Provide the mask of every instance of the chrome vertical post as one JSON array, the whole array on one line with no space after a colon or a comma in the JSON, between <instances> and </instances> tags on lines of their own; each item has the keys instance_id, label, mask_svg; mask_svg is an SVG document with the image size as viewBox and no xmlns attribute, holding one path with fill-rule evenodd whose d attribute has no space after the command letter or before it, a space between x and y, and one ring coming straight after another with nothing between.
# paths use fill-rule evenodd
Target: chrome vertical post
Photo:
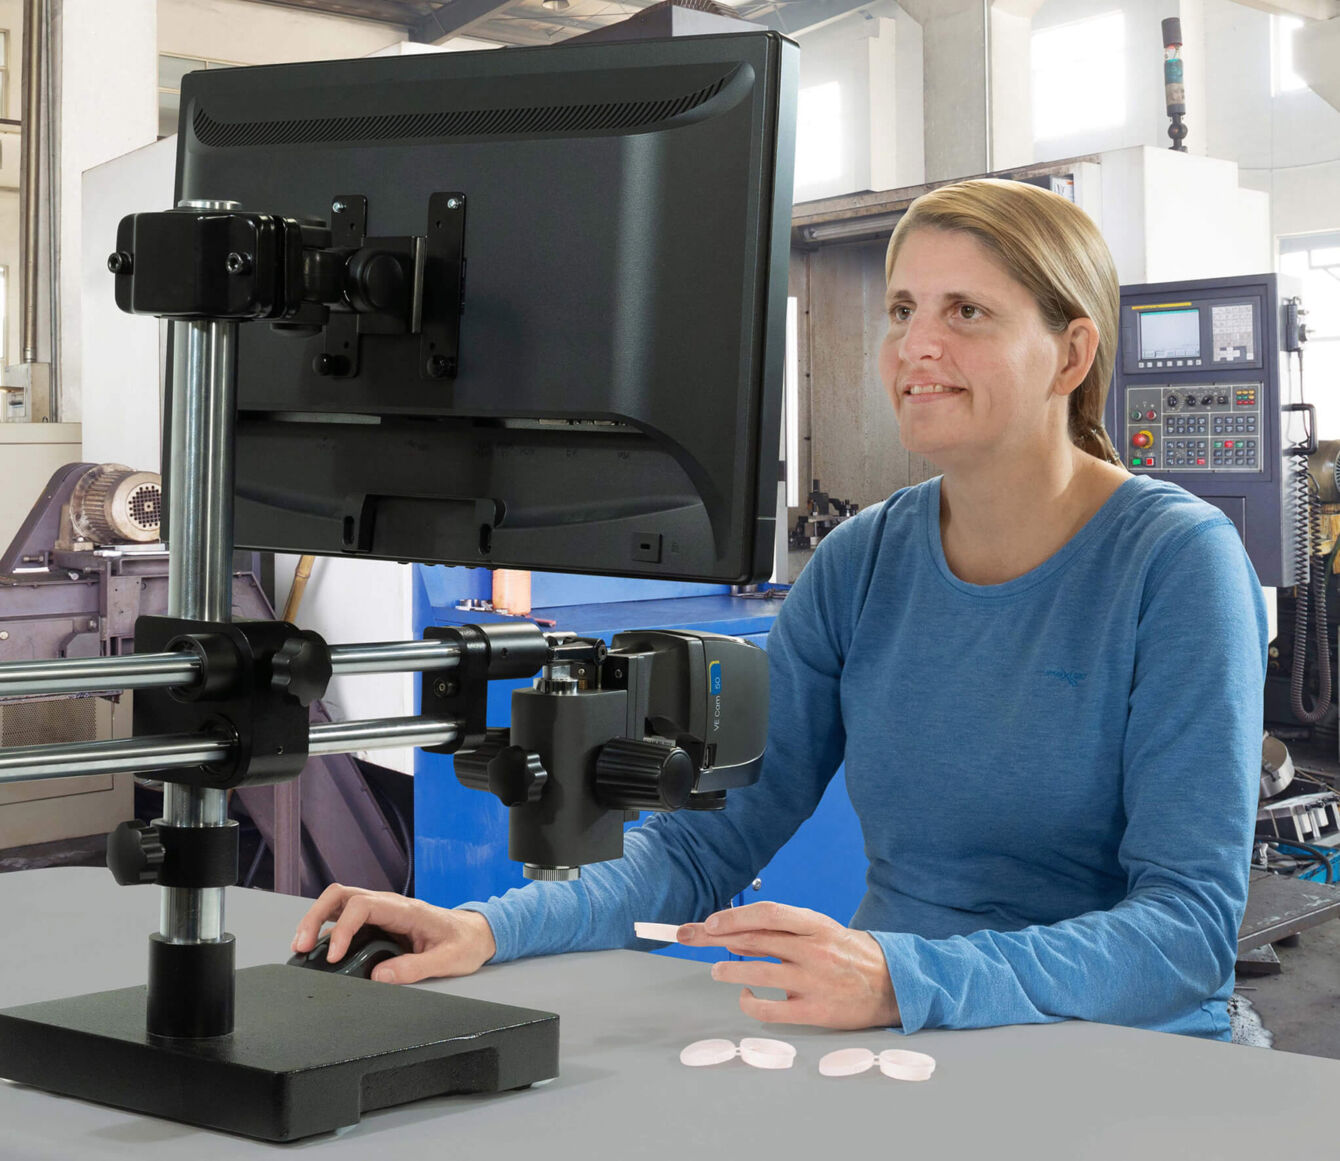
<instances>
[{"instance_id":1,"label":"chrome vertical post","mask_svg":"<svg viewBox=\"0 0 1340 1161\"><path fill-rule=\"evenodd\" d=\"M233 536L234 436L236 405L237 322L216 321L174 321L168 492L169 549L168 616L186 619L225 622L231 619ZM160 935L172 944L218 943L224 936L224 888L162 887ZM173 827L217 827L229 822L226 791L168 783L164 787L164 822ZM231 210L238 208L234 202L182 202L181 208Z\"/></svg>"}]
</instances>

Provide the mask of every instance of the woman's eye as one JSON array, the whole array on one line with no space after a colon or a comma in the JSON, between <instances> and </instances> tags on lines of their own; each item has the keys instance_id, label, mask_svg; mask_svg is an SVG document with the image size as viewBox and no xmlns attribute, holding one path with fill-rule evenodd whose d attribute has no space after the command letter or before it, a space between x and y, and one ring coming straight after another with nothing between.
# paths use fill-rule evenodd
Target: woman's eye
<instances>
[{"instance_id":1,"label":"woman's eye","mask_svg":"<svg viewBox=\"0 0 1340 1161\"><path fill-rule=\"evenodd\" d=\"M911 308L905 305L900 304L892 307L889 312L891 319L897 322L904 323L910 320L911 314Z\"/></svg>"},{"instance_id":2,"label":"woman's eye","mask_svg":"<svg viewBox=\"0 0 1340 1161\"><path fill-rule=\"evenodd\" d=\"M958 307L958 311L961 318L970 321L980 317L981 311L973 305L964 303Z\"/></svg>"}]
</instances>

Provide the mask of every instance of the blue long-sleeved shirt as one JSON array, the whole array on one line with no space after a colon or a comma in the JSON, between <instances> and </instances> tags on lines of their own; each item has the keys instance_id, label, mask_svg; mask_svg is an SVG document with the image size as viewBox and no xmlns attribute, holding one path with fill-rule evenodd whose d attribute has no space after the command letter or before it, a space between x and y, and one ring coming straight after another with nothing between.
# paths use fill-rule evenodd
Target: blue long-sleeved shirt
<instances>
[{"instance_id":1,"label":"blue long-sleeved shirt","mask_svg":"<svg viewBox=\"0 0 1340 1161\"><path fill-rule=\"evenodd\" d=\"M1172 485L1133 476L1055 556L1009 583L979 587L956 578L944 559L939 530L939 479L899 492L830 533L796 583L769 637L771 692L768 753L757 785L731 792L723 812L659 815L627 834L624 859L587 867L576 884L534 884L468 907L487 916L498 944L495 959L633 945L633 921L686 922L726 907L812 812L841 761L869 860L866 895L850 924L870 932L884 952L905 1032L1078 1018L1220 1038L1229 1036L1226 1010L1246 889L1258 781L1266 625L1263 597L1238 536L1223 514Z\"/></svg>"}]
</instances>

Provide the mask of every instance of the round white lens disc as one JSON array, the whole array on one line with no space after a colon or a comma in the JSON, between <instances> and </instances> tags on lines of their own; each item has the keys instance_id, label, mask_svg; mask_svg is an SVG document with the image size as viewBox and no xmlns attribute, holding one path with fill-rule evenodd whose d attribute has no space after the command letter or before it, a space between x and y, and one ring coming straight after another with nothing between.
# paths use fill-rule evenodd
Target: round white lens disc
<instances>
[{"instance_id":1,"label":"round white lens disc","mask_svg":"<svg viewBox=\"0 0 1340 1161\"><path fill-rule=\"evenodd\" d=\"M732 1059L736 1054L736 1046L732 1041L723 1039L708 1039L692 1043L681 1050L680 1059L682 1064L693 1067L713 1065Z\"/></svg>"},{"instance_id":2,"label":"round white lens disc","mask_svg":"<svg viewBox=\"0 0 1340 1161\"><path fill-rule=\"evenodd\" d=\"M745 1038L740 1043L740 1055L745 1062L755 1067L771 1069L783 1069L792 1067L796 1053L794 1046L778 1040L763 1038Z\"/></svg>"},{"instance_id":3,"label":"round white lens disc","mask_svg":"<svg viewBox=\"0 0 1340 1161\"><path fill-rule=\"evenodd\" d=\"M875 1053L863 1048L853 1048L834 1051L827 1054L820 1060L819 1071L826 1076L845 1076L859 1074L869 1069L876 1061Z\"/></svg>"},{"instance_id":4,"label":"round white lens disc","mask_svg":"<svg viewBox=\"0 0 1340 1161\"><path fill-rule=\"evenodd\" d=\"M934 1058L926 1054L903 1050L886 1050L879 1055L878 1060L881 1072L888 1077L908 1081L923 1081L929 1079L937 1066Z\"/></svg>"}]
</instances>

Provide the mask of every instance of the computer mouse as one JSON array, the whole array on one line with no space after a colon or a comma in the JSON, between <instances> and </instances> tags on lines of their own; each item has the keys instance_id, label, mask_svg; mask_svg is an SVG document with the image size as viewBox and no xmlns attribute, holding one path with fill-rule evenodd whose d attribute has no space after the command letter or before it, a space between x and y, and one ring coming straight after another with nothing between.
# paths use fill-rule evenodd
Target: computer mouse
<instances>
[{"instance_id":1,"label":"computer mouse","mask_svg":"<svg viewBox=\"0 0 1340 1161\"><path fill-rule=\"evenodd\" d=\"M332 962L327 957L331 931L324 933L309 952L295 954L287 961L288 965L368 979L376 965L391 957L402 955L410 949L407 942L400 936L373 925L365 925L354 933L347 951L342 959Z\"/></svg>"}]
</instances>

